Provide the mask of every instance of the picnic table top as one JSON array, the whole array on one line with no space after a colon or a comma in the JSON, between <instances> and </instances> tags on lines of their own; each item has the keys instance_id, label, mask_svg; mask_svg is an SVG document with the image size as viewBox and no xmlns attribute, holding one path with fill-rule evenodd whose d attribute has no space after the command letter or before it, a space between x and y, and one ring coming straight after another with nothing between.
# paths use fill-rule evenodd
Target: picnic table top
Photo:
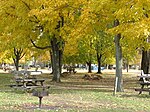
<instances>
[{"instance_id":1,"label":"picnic table top","mask_svg":"<svg viewBox=\"0 0 150 112\"><path fill-rule=\"evenodd\" d=\"M29 71L30 75L41 75L42 73L42 71Z\"/></svg>"},{"instance_id":2,"label":"picnic table top","mask_svg":"<svg viewBox=\"0 0 150 112\"><path fill-rule=\"evenodd\" d=\"M32 75L38 75L42 74L42 71L31 71L21 70L19 71L14 71L14 74L20 74L25 75L23 74Z\"/></svg>"}]
</instances>

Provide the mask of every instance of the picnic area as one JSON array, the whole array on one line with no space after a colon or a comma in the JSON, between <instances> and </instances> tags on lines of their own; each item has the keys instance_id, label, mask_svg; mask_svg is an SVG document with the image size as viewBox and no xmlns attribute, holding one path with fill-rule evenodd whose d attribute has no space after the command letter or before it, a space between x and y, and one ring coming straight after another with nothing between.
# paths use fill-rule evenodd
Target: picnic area
<instances>
[{"instance_id":1,"label":"picnic area","mask_svg":"<svg viewBox=\"0 0 150 112\"><path fill-rule=\"evenodd\" d=\"M150 111L150 106L149 104L150 100L150 96L147 92L143 92L143 93L139 95L135 90L135 88L139 88L140 86L138 82L139 78L138 76L140 72L136 70L132 70L128 72L124 72L124 92L118 93L114 96L113 94L114 88L114 78L115 74L114 70L108 70L110 71L105 70L102 75L101 73L102 79L98 80L87 80L83 79L83 76L87 73L81 73L71 74L68 76L62 78L63 81L60 83L51 82L51 77L48 73L44 73L39 77L42 78L47 79L44 83L44 85L49 85L50 87L48 90L49 94L48 95L43 97L42 101L41 108L39 108L39 100L35 95L34 97L32 91L27 91L20 89L16 89L9 86L9 85L14 84L14 75L13 75L9 73L0 73L0 80L1 84L0 89L0 97L1 95L0 104L0 111L9 112L15 111L16 112L23 112L21 111L28 112L32 111L39 112L56 112L54 111L63 112L75 112L79 111L86 112L104 112L146 112Z\"/></svg>"}]
</instances>

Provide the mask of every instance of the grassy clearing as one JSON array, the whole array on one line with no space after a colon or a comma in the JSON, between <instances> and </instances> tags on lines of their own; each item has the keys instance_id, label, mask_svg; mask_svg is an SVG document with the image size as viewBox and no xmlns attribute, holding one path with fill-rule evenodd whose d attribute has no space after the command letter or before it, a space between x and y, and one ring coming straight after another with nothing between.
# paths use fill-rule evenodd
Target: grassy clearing
<instances>
[{"instance_id":1,"label":"grassy clearing","mask_svg":"<svg viewBox=\"0 0 150 112\"><path fill-rule=\"evenodd\" d=\"M57 112L55 111L62 112L149 112L150 110L150 95L146 92L141 95L137 95L139 94L133 90L139 86L136 81L138 80L138 79L135 74L128 74L124 75L124 89L125 91L121 93L117 93L117 95L113 96L114 74L112 73L105 73L102 75L104 79L91 81L82 79L83 75L85 74L79 74L71 75L65 78L62 78L62 82L58 84L59 83L56 83L50 82L50 76L46 74L42 76L45 78L49 78L46 83L47 85L51 85L51 88L49 90L49 96L44 97L42 103L42 107L40 110L38 107L38 98L33 96L32 97L32 93L28 93L20 90L13 90L15 89L9 87L8 85L13 84L13 76L10 74L0 74L0 83L1 81L0 90L0 111L7 112L32 112L30 111L39 112Z\"/></svg>"}]
</instances>

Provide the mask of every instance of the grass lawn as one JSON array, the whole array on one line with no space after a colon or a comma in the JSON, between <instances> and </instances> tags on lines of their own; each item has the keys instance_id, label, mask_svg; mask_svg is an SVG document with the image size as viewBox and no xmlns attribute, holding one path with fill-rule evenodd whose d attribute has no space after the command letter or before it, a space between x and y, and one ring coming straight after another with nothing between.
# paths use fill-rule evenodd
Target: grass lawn
<instances>
[{"instance_id":1,"label":"grass lawn","mask_svg":"<svg viewBox=\"0 0 150 112\"><path fill-rule=\"evenodd\" d=\"M114 73L109 73L105 72L101 75L104 79L96 80L86 80L82 79L85 73L81 73L73 74L61 79L63 81L60 83L56 83L50 82L51 76L45 73L42 77L49 79L45 82L46 85L50 85L51 86L49 90L49 96L45 96L42 101L42 107L40 110L38 107L38 98L34 96L32 96L32 92L29 93L21 90L16 90L13 88L11 88L7 85L14 84L13 75L11 74L0 74L0 83L1 81L0 90L0 111L5 112L60 112L150 112L150 96L148 92L145 92L138 96L138 92L134 91L134 89L139 87L138 82L137 84L138 77L137 79L137 74L133 74L129 73L123 74L124 82L124 92L118 93L114 97L113 93L114 77L115 77Z\"/></svg>"}]
</instances>

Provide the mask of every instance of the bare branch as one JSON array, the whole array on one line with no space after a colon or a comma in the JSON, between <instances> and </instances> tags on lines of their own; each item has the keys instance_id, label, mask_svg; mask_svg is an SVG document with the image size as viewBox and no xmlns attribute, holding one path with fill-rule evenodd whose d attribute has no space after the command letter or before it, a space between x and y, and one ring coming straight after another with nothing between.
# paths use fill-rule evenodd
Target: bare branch
<instances>
[{"instance_id":1,"label":"bare branch","mask_svg":"<svg viewBox=\"0 0 150 112\"><path fill-rule=\"evenodd\" d=\"M22 3L30 10L31 10L30 6L24 1L22 0Z\"/></svg>"}]
</instances>

